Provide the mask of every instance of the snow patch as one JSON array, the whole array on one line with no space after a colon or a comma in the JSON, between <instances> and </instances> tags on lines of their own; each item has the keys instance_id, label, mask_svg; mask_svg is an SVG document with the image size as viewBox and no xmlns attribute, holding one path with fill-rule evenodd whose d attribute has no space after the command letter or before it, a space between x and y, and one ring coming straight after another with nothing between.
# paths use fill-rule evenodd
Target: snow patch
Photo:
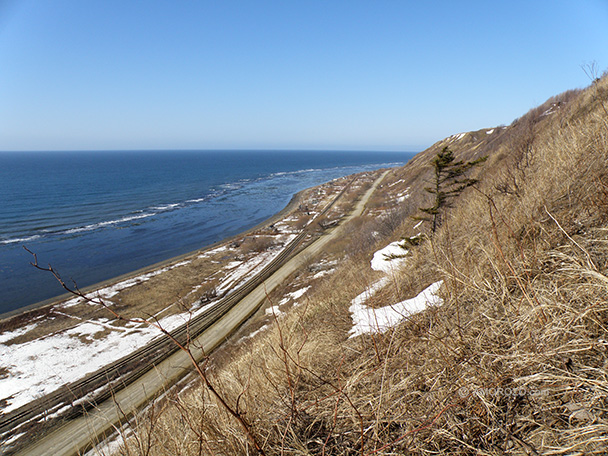
<instances>
[{"instance_id":1,"label":"snow patch","mask_svg":"<svg viewBox=\"0 0 608 456\"><path fill-rule=\"evenodd\" d=\"M316 273L310 278L314 279L317 279L331 274L334 270L333 268L331 269L323 270Z\"/></svg>"},{"instance_id":2,"label":"snow patch","mask_svg":"<svg viewBox=\"0 0 608 456\"><path fill-rule=\"evenodd\" d=\"M229 248L226 246L222 246L202 253L196 258L205 258L213 255L220 252L226 251Z\"/></svg>"},{"instance_id":3,"label":"snow patch","mask_svg":"<svg viewBox=\"0 0 608 456\"><path fill-rule=\"evenodd\" d=\"M11 444L15 442L22 437L27 434L27 432L23 432L12 436L6 440L5 440L2 442L5 447L5 450Z\"/></svg>"},{"instance_id":4,"label":"snow patch","mask_svg":"<svg viewBox=\"0 0 608 456\"><path fill-rule=\"evenodd\" d=\"M244 337L240 340L246 339L249 339L254 337L258 334L265 331L267 328L268 330L269 325L263 325L263 326L258 329L259 330L254 331L248 335Z\"/></svg>"},{"instance_id":5,"label":"snow patch","mask_svg":"<svg viewBox=\"0 0 608 456\"><path fill-rule=\"evenodd\" d=\"M109 438L96 445L83 456L104 456L118 454L119 450L123 446L133 433L129 423L120 428L118 432L112 433Z\"/></svg>"},{"instance_id":6,"label":"snow patch","mask_svg":"<svg viewBox=\"0 0 608 456\"><path fill-rule=\"evenodd\" d=\"M123 290L136 285L142 282L147 281L156 276L168 271L191 263L191 260L187 260L174 265L162 268L158 270L128 279L117 283L111 286L102 288L86 295L87 299L99 299L108 300ZM63 308L68 308L76 305L85 302L84 298L78 297L65 302L60 306Z\"/></svg>"},{"instance_id":7,"label":"snow patch","mask_svg":"<svg viewBox=\"0 0 608 456\"><path fill-rule=\"evenodd\" d=\"M226 292L238 285L244 279L251 277L259 272L284 249L275 249L273 250L268 250L255 256L244 262L238 262L238 266L236 266L235 262L231 262L231 267L233 268L229 274L225 276L217 287L217 291L222 293L226 291ZM295 238L296 234L291 234L282 237L281 241L285 246Z\"/></svg>"},{"instance_id":8,"label":"snow patch","mask_svg":"<svg viewBox=\"0 0 608 456\"><path fill-rule=\"evenodd\" d=\"M371 268L377 271L381 271L386 273L390 273L399 268L405 261L404 256L409 252L403 245L403 241L397 241L392 243L380 250L374 253L374 255L371 261Z\"/></svg>"},{"instance_id":9,"label":"snow patch","mask_svg":"<svg viewBox=\"0 0 608 456\"><path fill-rule=\"evenodd\" d=\"M443 282L442 280L432 284L415 297L392 305L376 309L365 306L364 304L375 292L386 284L387 280L383 279L352 300L351 305L349 309L352 315L352 319L354 324L350 331L350 338L367 333L381 333L396 325L404 319L425 309L429 306L440 305L444 302L436 294Z\"/></svg>"},{"instance_id":10,"label":"snow patch","mask_svg":"<svg viewBox=\"0 0 608 456\"><path fill-rule=\"evenodd\" d=\"M375 282L370 286L362 293L360 294L351 301L351 306L361 306L377 293L380 290L389 283L388 277L385 277Z\"/></svg>"},{"instance_id":11,"label":"snow patch","mask_svg":"<svg viewBox=\"0 0 608 456\"><path fill-rule=\"evenodd\" d=\"M83 336L93 336L97 333L101 332L107 329L104 324L98 323L90 322L86 322L76 326L72 328L65 331L64 333L68 335Z\"/></svg>"},{"instance_id":12,"label":"snow patch","mask_svg":"<svg viewBox=\"0 0 608 456\"><path fill-rule=\"evenodd\" d=\"M17 329L13 331L7 332L0 334L0 344L4 343L18 337L23 335L37 327L37 322Z\"/></svg>"},{"instance_id":13,"label":"snow patch","mask_svg":"<svg viewBox=\"0 0 608 456\"><path fill-rule=\"evenodd\" d=\"M311 287L312 286L308 286L293 292L289 293L291 299L296 300L303 296Z\"/></svg>"},{"instance_id":14,"label":"snow patch","mask_svg":"<svg viewBox=\"0 0 608 456\"><path fill-rule=\"evenodd\" d=\"M170 269L172 269L187 265L191 263L193 261L191 260L187 260L177 263L169 268Z\"/></svg>"},{"instance_id":15,"label":"snow patch","mask_svg":"<svg viewBox=\"0 0 608 456\"><path fill-rule=\"evenodd\" d=\"M8 375L0 380L0 400L6 400L7 405L2 409L2 413L7 413L37 398L50 393L67 383L73 382L101 368L143 346L162 334L157 328L144 324L132 324L122 328L109 326L106 319L85 321L65 331L20 344L7 345L0 343L0 368L8 370ZM161 318L158 323L165 329L170 331L188 320L192 315L188 312ZM110 333L99 339L92 337L97 333L106 329L113 329ZM197 315L210 306L206 306L196 311Z\"/></svg>"},{"instance_id":16,"label":"snow patch","mask_svg":"<svg viewBox=\"0 0 608 456\"><path fill-rule=\"evenodd\" d=\"M556 109L559 109L559 104L557 103L553 103L547 110L540 115L540 117L548 116L557 112Z\"/></svg>"},{"instance_id":17,"label":"snow patch","mask_svg":"<svg viewBox=\"0 0 608 456\"><path fill-rule=\"evenodd\" d=\"M292 300L294 301L298 299L304 295L311 287L312 286L308 286L294 292L288 293L287 293L279 303L278 305L280 306L285 304Z\"/></svg>"},{"instance_id":18,"label":"snow patch","mask_svg":"<svg viewBox=\"0 0 608 456\"><path fill-rule=\"evenodd\" d=\"M272 252L265 251L263 254L257 255L245 262L231 262L225 269L231 269L231 272L224 277L217 288L218 292L222 293L234 287L242 280L246 277L251 275L262 268L274 256Z\"/></svg>"},{"instance_id":19,"label":"snow patch","mask_svg":"<svg viewBox=\"0 0 608 456\"><path fill-rule=\"evenodd\" d=\"M282 314L283 313L279 310L279 306L278 305L276 306L272 306L266 309L265 310L265 314L270 316L275 315L277 316Z\"/></svg>"}]
</instances>

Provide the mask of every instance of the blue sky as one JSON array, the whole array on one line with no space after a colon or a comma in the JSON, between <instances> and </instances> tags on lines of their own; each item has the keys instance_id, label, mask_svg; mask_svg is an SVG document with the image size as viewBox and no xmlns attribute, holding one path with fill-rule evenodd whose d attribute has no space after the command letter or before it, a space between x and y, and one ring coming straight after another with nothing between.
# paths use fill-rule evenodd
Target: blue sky
<instances>
[{"instance_id":1,"label":"blue sky","mask_svg":"<svg viewBox=\"0 0 608 456\"><path fill-rule=\"evenodd\" d=\"M581 65L595 60L602 71L608 67L608 0L548 1L330 1L256 1L0 0L0 150L173 149L206 149L223 148L420 150L450 134L505 124L559 92L589 85Z\"/></svg>"}]
</instances>

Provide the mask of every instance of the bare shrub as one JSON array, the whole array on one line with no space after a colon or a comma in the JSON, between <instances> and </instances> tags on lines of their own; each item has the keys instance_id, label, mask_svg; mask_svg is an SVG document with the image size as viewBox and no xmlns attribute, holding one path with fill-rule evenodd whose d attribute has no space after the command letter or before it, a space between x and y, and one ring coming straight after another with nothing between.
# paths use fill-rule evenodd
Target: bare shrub
<instances>
[{"instance_id":1,"label":"bare shrub","mask_svg":"<svg viewBox=\"0 0 608 456\"><path fill-rule=\"evenodd\" d=\"M273 236L259 235L253 235L246 237L240 247L245 251L250 251L259 253L265 251L269 248L275 245L275 240Z\"/></svg>"},{"instance_id":2,"label":"bare shrub","mask_svg":"<svg viewBox=\"0 0 608 456\"><path fill-rule=\"evenodd\" d=\"M383 237L390 237L400 230L405 220L407 220L407 216L409 212L405 207L401 206L387 211L376 219L376 231Z\"/></svg>"}]
</instances>

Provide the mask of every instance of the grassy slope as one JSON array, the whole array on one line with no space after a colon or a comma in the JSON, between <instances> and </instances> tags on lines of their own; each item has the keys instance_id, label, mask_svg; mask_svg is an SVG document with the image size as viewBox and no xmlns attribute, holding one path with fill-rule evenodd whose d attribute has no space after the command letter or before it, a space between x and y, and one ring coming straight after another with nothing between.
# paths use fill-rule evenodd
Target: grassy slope
<instances>
[{"instance_id":1,"label":"grassy slope","mask_svg":"<svg viewBox=\"0 0 608 456\"><path fill-rule=\"evenodd\" d=\"M294 277L289 287L268 297L275 305L285 293L308 284L314 285L295 308L256 337L227 347L213 357L207 370L228 401L242 412L268 454L606 454L608 439L608 170L608 78L583 91L569 92L547 102L505 128L472 132L443 140L422 153L403 168L392 171L364 216L353 222L348 236L323 258L340 264L333 274L315 281L310 278L320 260L311 260L311 268ZM391 283L367 304L380 307L414 295L429 284L442 278L444 305L415 316L385 334L348 339L350 300L378 277L368 266L373 251L404 235L417 234L410 216L429 198L423 190L431 157L446 144L465 160L488 154L490 160L478 171L481 183L461 196L435 236L410 252L408 262ZM151 414L144 418L123 454L246 454L252 450L242 430L200 386L156 404ZM410 197L398 204L394 201L409 188Z\"/></svg>"}]
</instances>

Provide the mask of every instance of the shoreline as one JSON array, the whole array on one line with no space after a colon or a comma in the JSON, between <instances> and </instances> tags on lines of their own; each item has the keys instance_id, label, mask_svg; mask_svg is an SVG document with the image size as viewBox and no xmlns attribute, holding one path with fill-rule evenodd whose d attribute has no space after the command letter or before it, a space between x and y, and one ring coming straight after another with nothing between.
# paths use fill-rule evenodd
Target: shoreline
<instances>
[{"instance_id":1,"label":"shoreline","mask_svg":"<svg viewBox=\"0 0 608 456\"><path fill-rule=\"evenodd\" d=\"M167 259L109 279L81 288L82 292L86 293L147 273L178 263L194 256L216 248L258 230L271 225L277 222L295 209L300 204L304 193L319 186L315 186L301 190L293 195L291 199L285 207L265 220L246 230L233 235L211 244L202 247L196 250ZM74 296L66 291L58 296L41 301L4 313L0 313L0 323L13 317L46 307L55 305L65 301ZM325 185L325 183L319 185Z\"/></svg>"},{"instance_id":2,"label":"shoreline","mask_svg":"<svg viewBox=\"0 0 608 456\"><path fill-rule=\"evenodd\" d=\"M169 331L186 324L194 317L214 306L215 298L222 299L232 291L240 289L249 294L251 281L257 275L276 260L280 262L305 238L313 245L328 245L322 220L337 221L350 220L361 205L362 191L367 195L374 188L380 172L388 173L391 169L381 169L341 177L293 194L287 205L272 216L236 236L230 236L210 247L166 260L156 270L100 288L92 292L116 309L115 319L103 312L105 306L92 306L80 299L71 299L19 314L1 322L3 351L12 362L2 366L2 413L23 413L31 402L69 384L77 384L83 377L113 364L150 344L158 335L156 328L140 324L139 315L145 315ZM322 248L299 256L302 267L312 261L313 252L322 268L333 269L323 258L328 252ZM265 299L256 288L261 304ZM269 283L273 288L278 284L272 279ZM306 268L309 275L315 272Z\"/></svg>"}]
</instances>

